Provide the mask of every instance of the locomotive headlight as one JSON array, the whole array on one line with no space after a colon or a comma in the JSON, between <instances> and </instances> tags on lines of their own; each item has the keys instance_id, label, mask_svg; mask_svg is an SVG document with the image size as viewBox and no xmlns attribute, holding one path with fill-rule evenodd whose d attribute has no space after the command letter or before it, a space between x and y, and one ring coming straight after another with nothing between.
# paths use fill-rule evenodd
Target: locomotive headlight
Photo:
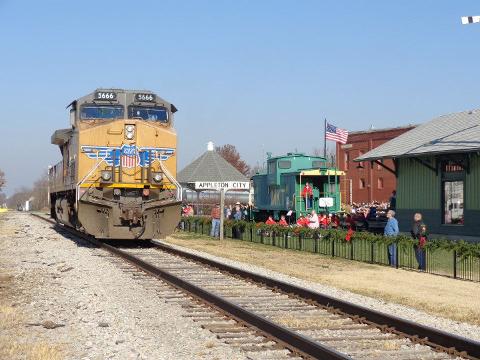
<instances>
[{"instance_id":1,"label":"locomotive headlight","mask_svg":"<svg viewBox=\"0 0 480 360\"><path fill-rule=\"evenodd\" d=\"M112 172L108 170L105 170L101 171L101 177L103 181L107 182L111 180L112 173L110 173Z\"/></svg>"},{"instance_id":2,"label":"locomotive headlight","mask_svg":"<svg viewBox=\"0 0 480 360\"><path fill-rule=\"evenodd\" d=\"M134 138L135 132L135 126L133 125L126 125L125 128L125 136L127 140L132 140Z\"/></svg>"},{"instance_id":3,"label":"locomotive headlight","mask_svg":"<svg viewBox=\"0 0 480 360\"><path fill-rule=\"evenodd\" d=\"M153 180L158 183L162 181L163 177L164 176L160 173L153 173L152 176Z\"/></svg>"}]
</instances>

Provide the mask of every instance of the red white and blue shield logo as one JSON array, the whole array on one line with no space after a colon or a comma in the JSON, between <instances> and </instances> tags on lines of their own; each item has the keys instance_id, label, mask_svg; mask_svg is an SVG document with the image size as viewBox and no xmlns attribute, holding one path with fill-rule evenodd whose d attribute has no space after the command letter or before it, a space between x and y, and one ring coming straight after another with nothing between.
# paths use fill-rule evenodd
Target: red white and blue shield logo
<instances>
[{"instance_id":1,"label":"red white and blue shield logo","mask_svg":"<svg viewBox=\"0 0 480 360\"><path fill-rule=\"evenodd\" d=\"M138 163L138 155L137 150L135 145L123 145L121 149L121 166L124 168L131 168L135 167Z\"/></svg>"}]
</instances>

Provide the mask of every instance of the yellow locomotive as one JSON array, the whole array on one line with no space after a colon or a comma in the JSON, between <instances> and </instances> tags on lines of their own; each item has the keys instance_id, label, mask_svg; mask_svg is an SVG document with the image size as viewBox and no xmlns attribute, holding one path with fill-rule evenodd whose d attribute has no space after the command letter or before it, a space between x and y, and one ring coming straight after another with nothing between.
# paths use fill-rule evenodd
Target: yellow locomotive
<instances>
[{"instance_id":1,"label":"yellow locomotive","mask_svg":"<svg viewBox=\"0 0 480 360\"><path fill-rule=\"evenodd\" d=\"M49 180L51 215L58 222L78 229L101 239L140 239L163 238L174 230L180 219L182 189L176 180L176 134L173 124L173 115L177 110L174 106L150 91L138 91L118 89L97 89L92 93L74 101L69 105L71 128L56 130L52 136L51 143L59 146L63 159L49 170Z\"/></svg>"}]
</instances>

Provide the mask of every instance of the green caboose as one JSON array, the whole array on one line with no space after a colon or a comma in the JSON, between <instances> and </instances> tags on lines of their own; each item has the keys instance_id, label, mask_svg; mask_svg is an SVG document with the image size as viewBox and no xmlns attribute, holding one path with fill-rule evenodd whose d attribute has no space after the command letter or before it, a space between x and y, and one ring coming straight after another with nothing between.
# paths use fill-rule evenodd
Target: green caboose
<instances>
[{"instance_id":1,"label":"green caboose","mask_svg":"<svg viewBox=\"0 0 480 360\"><path fill-rule=\"evenodd\" d=\"M291 220L296 219L300 213L304 214L314 209L317 213L333 213L341 210L340 177L345 173L333 167L327 167L326 158L315 156L310 156L300 153L289 153L285 156L271 157L267 159L267 169L262 173L258 173L252 177L254 190L254 209L253 213L255 220L262 221L272 214L276 219L292 210ZM312 187L312 195L309 201L301 194L307 182Z\"/></svg>"}]
</instances>

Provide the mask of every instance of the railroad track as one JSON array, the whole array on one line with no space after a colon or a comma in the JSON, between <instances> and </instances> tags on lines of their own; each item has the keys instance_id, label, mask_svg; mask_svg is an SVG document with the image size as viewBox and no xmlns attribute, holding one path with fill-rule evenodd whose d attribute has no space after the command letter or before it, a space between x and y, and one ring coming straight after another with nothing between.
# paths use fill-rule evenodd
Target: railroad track
<instances>
[{"instance_id":1,"label":"railroad track","mask_svg":"<svg viewBox=\"0 0 480 360\"><path fill-rule=\"evenodd\" d=\"M151 247L119 249L68 228L64 229L91 242L128 262L138 270L161 279L172 286L171 290L161 290L160 295L187 308L188 316L213 333L226 344L239 347L253 359L309 358L328 359L449 359L457 358L480 359L480 343L472 340L441 331L340 300L277 280L249 272L173 248L163 243L153 242ZM194 303L185 299L185 294L195 299ZM39 216L46 221L54 222L49 219Z\"/></svg>"}]
</instances>

